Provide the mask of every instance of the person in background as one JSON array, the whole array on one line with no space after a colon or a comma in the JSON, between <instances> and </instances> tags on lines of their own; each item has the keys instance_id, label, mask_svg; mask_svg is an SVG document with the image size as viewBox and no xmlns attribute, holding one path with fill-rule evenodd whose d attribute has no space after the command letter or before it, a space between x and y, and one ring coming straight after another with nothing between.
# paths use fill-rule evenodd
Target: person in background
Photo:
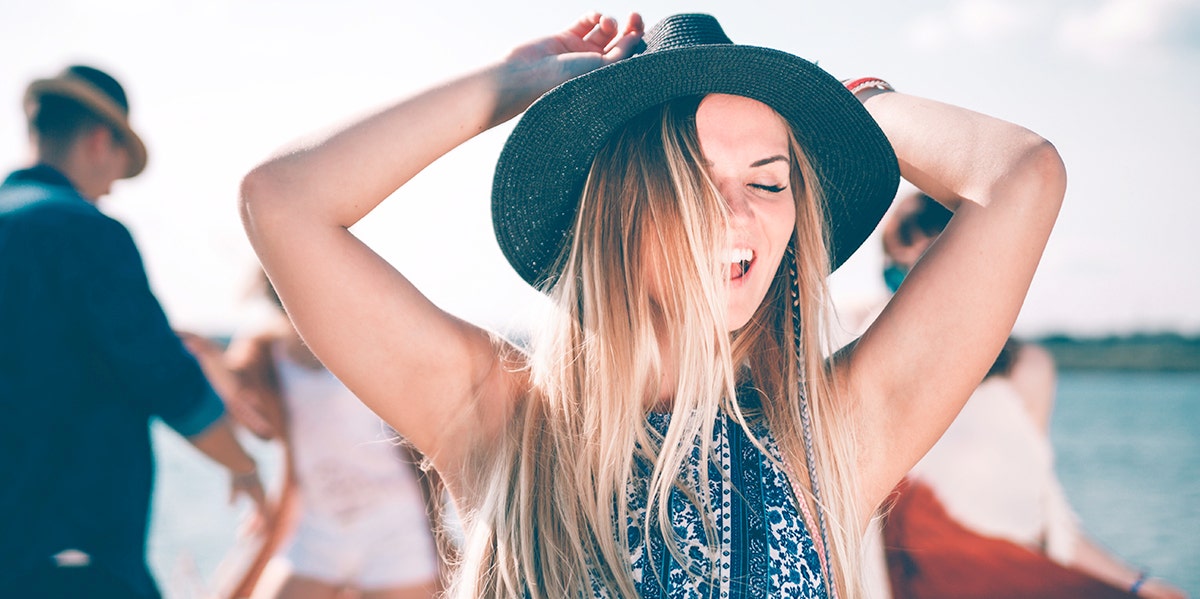
<instances>
[{"instance_id":1,"label":"person in background","mask_svg":"<svg viewBox=\"0 0 1200 599\"><path fill-rule=\"evenodd\" d=\"M368 599L430 599L439 591L439 560L430 521L440 527L441 487L435 473L420 471L418 458L385 425L312 355L288 319L270 283L262 273L259 283L271 313L251 333L236 336L223 354L215 344L191 335L187 343L227 402L235 419L261 438L278 440L284 448L284 484L262 534L264 543L242 577L220 594L230 598L277 599L317 599L353 596Z\"/></svg>"},{"instance_id":2,"label":"person in background","mask_svg":"<svg viewBox=\"0 0 1200 599\"><path fill-rule=\"evenodd\" d=\"M1081 528L1054 471L1050 424L1055 394L1056 369L1053 358L1041 345L1009 339L984 379L943 436L900 484L892 509L884 518L883 543L893 599L1054 598L1185 597L1181 591L1128 565L1087 537ZM883 228L884 280L893 294L950 221L952 214L919 190L900 198Z\"/></svg>"},{"instance_id":3,"label":"person in background","mask_svg":"<svg viewBox=\"0 0 1200 599\"><path fill-rule=\"evenodd\" d=\"M149 421L156 416L229 471L232 496L246 494L261 507L263 492L254 461L238 444L219 398L172 328L150 288L138 251L128 230L96 207L116 180L134 177L146 166L147 150L128 122L129 105L121 84L97 68L76 65L51 78L32 81L24 97L34 166L12 172L0 187L0 406L5 414L0 420L0 513L0 590L12 597L159 597L159 591L145 561L146 532L154 470Z\"/></svg>"}]
</instances>

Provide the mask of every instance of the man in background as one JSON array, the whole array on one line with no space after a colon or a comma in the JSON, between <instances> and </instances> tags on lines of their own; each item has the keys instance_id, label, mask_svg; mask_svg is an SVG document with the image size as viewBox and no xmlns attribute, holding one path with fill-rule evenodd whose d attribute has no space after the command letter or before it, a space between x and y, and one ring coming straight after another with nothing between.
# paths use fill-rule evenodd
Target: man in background
<instances>
[{"instance_id":1,"label":"man in background","mask_svg":"<svg viewBox=\"0 0 1200 599\"><path fill-rule=\"evenodd\" d=\"M154 468L149 425L156 416L232 473L231 494L248 494L261 507L263 492L254 461L239 445L225 416L223 404L175 333L150 288L139 252L125 227L96 208L116 180L137 176L147 164L146 147L128 123L129 105L123 87L107 73L87 66L70 66L53 78L32 81L24 98L33 166L11 173L0 187L0 434L0 589L7 595L26 597L159 597L159 592L145 562L145 546Z\"/></svg>"}]
</instances>

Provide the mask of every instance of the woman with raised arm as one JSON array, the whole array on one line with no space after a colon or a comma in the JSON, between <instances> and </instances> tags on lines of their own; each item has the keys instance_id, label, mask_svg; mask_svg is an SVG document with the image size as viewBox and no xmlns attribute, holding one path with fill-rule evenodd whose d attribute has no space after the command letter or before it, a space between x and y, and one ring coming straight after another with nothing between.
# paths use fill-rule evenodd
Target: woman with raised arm
<instances>
[{"instance_id":1,"label":"woman with raised arm","mask_svg":"<svg viewBox=\"0 0 1200 599\"><path fill-rule=\"evenodd\" d=\"M463 516L464 544L451 592L454 597L856 597L859 542L871 511L945 429L1008 336L1062 201L1066 175L1051 144L1021 127L955 107L897 93L880 80L855 80L848 88L808 61L776 50L732 44L712 16L670 16L644 35L637 14L622 27L611 17L588 15L563 32L522 46L499 62L410 97L305 146L287 149L246 175L241 206L247 233L306 343L360 398L426 455L445 478ZM499 244L518 274L550 296L556 306L527 351L442 311L347 229L423 168L465 140L525 110L496 165L492 212ZM956 212L953 221L871 329L835 355L822 346L826 276L859 246L880 219L896 190L898 172Z\"/></svg>"},{"instance_id":2,"label":"woman with raised arm","mask_svg":"<svg viewBox=\"0 0 1200 599\"><path fill-rule=\"evenodd\" d=\"M230 553L214 599L340 599L350 595L363 599L428 599L438 596L440 566L435 543L444 538L431 533L442 521L440 483L432 473L419 470L419 459L390 433L373 413L312 355L283 313L279 298L263 274L255 287L267 311L257 324L234 336L226 350L202 338L190 338L188 344L237 421L260 438L278 442L282 451L282 485L265 518L259 519L254 538Z\"/></svg>"}]
</instances>

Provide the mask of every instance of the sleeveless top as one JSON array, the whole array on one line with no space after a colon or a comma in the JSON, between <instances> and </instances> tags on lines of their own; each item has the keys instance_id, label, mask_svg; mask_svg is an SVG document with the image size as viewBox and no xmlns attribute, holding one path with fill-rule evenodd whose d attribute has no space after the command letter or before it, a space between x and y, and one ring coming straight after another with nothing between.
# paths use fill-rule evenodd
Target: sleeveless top
<instances>
[{"instance_id":1,"label":"sleeveless top","mask_svg":"<svg viewBox=\"0 0 1200 599\"><path fill-rule=\"evenodd\" d=\"M408 521L421 523L418 529L426 527L424 501L414 473L399 459L392 435L386 431L380 418L347 389L334 375L324 368L310 369L290 359L276 343L272 349L287 413L291 447L305 514L318 516L343 526L352 524L369 517L384 506L389 506L405 515Z\"/></svg>"},{"instance_id":2,"label":"sleeveless top","mask_svg":"<svg viewBox=\"0 0 1200 599\"><path fill-rule=\"evenodd\" d=\"M649 599L776 597L827 599L828 593L814 539L795 504L786 471L759 450L736 422L722 413L714 427L713 438L716 455L704 460L708 468L710 530L715 531L716 555L711 552L701 515L680 489L673 489L667 505L675 534L672 540L681 554L689 557L689 564L680 564L668 549L654 517L648 530L643 530L651 464L640 463L627 493L630 515L627 527L633 576L640 596ZM763 423L750 428L777 461L781 454ZM664 435L671 415L652 412L648 417L650 425ZM696 474L701 466L700 448L694 448L687 467ZM607 597L611 594L597 588L597 597ZM691 491L703 499L694 485Z\"/></svg>"}]
</instances>

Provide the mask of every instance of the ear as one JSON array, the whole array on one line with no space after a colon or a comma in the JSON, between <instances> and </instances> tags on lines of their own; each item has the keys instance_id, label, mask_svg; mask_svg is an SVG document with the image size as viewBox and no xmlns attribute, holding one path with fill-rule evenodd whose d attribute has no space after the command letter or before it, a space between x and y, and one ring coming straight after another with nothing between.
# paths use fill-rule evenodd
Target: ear
<instances>
[{"instance_id":1,"label":"ear","mask_svg":"<svg viewBox=\"0 0 1200 599\"><path fill-rule=\"evenodd\" d=\"M110 128L104 125L96 125L81 134L80 142L89 156L97 156L102 155L111 149L114 142L113 134Z\"/></svg>"}]
</instances>

